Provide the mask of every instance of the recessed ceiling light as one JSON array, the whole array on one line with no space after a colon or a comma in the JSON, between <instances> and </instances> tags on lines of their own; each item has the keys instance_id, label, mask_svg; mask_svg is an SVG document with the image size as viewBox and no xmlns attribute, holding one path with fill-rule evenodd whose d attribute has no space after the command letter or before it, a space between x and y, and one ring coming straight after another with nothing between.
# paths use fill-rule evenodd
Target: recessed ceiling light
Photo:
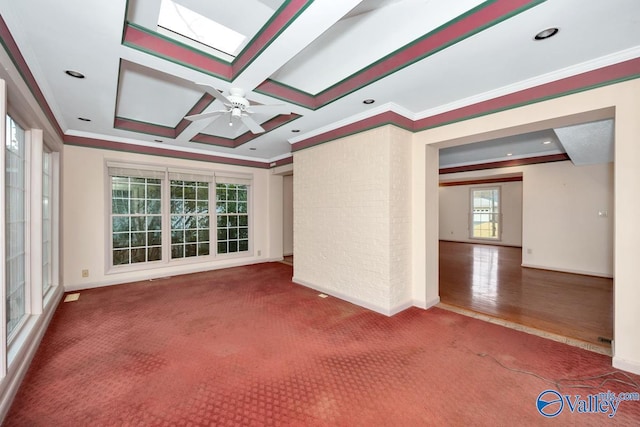
<instances>
[{"instance_id":1,"label":"recessed ceiling light","mask_svg":"<svg viewBox=\"0 0 640 427\"><path fill-rule=\"evenodd\" d=\"M254 151L258 149L254 147L250 147L249 150Z\"/></svg>"},{"instance_id":2,"label":"recessed ceiling light","mask_svg":"<svg viewBox=\"0 0 640 427\"><path fill-rule=\"evenodd\" d=\"M505 155L510 156L514 155L512 154L514 153L508 153Z\"/></svg>"},{"instance_id":3,"label":"recessed ceiling light","mask_svg":"<svg viewBox=\"0 0 640 427\"><path fill-rule=\"evenodd\" d=\"M291 132L295 133L299 133L300 131L300 129L292 129Z\"/></svg>"},{"instance_id":4,"label":"recessed ceiling light","mask_svg":"<svg viewBox=\"0 0 640 427\"><path fill-rule=\"evenodd\" d=\"M71 70L66 70L65 73L70 76L76 78L82 79L86 77L81 73L77 71Z\"/></svg>"},{"instance_id":5,"label":"recessed ceiling light","mask_svg":"<svg viewBox=\"0 0 640 427\"><path fill-rule=\"evenodd\" d=\"M554 36L560 31L557 27L552 27L546 29L539 32L534 36L534 40L544 40Z\"/></svg>"},{"instance_id":6,"label":"recessed ceiling light","mask_svg":"<svg viewBox=\"0 0 640 427\"><path fill-rule=\"evenodd\" d=\"M364 104L372 104L376 101L373 99L366 99L362 101Z\"/></svg>"},{"instance_id":7,"label":"recessed ceiling light","mask_svg":"<svg viewBox=\"0 0 640 427\"><path fill-rule=\"evenodd\" d=\"M79 120L87 122L89 122L92 120L87 118L82 117L78 117L78 121Z\"/></svg>"},{"instance_id":8,"label":"recessed ceiling light","mask_svg":"<svg viewBox=\"0 0 640 427\"><path fill-rule=\"evenodd\" d=\"M548 140L546 141L545 142L544 140L543 145L547 145L551 144L552 141Z\"/></svg>"}]
</instances>

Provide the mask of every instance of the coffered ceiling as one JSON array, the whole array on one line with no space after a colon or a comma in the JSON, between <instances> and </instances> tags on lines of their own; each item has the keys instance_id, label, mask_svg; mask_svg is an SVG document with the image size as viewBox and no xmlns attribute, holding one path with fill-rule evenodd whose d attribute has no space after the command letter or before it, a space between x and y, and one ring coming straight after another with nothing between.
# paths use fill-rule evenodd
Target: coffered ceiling
<instances>
[{"instance_id":1,"label":"coffered ceiling","mask_svg":"<svg viewBox=\"0 0 640 427\"><path fill-rule=\"evenodd\" d=\"M585 1L575 0L456 0L252 0L234 1L180 0L67 0L55 3L49 0L0 0L2 41L17 68L27 77L31 91L57 124L64 143L205 159L222 158L231 161L269 165L289 160L292 151L388 122L415 131L576 91L640 76L640 3L636 0ZM256 113L250 116L266 130L256 135L229 114L217 120L185 121L184 116L224 109L224 104L196 84L204 83L228 96L231 88L243 88L251 105L281 105L287 113ZM169 7L183 19L180 30L159 26L160 11ZM227 29L204 44L192 39L218 25ZM546 28L559 28L558 34L545 40L534 40L535 35ZM64 73L68 70L80 72L85 78L74 78ZM204 25L185 15L196 12ZM239 40L235 47L225 42Z\"/></svg>"}]
</instances>

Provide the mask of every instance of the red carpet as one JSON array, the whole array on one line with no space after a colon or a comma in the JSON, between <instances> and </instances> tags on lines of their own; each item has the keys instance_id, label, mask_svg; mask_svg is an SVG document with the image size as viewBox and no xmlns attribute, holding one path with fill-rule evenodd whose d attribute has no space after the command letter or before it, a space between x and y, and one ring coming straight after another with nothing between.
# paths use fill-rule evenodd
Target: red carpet
<instances>
[{"instance_id":1,"label":"red carpet","mask_svg":"<svg viewBox=\"0 0 640 427\"><path fill-rule=\"evenodd\" d=\"M571 413L568 405L552 420L545 419L536 408L536 399L543 390L553 389L572 396L607 392L638 392L639 378L618 373L593 380L582 379L576 384L596 387L572 389L564 381L559 388L534 376L513 370L528 371L549 379L582 378L613 372L610 358L438 309L422 310L413 308L389 318L333 298L320 299L315 291L291 283L292 267L277 262L84 291L77 302L61 303L4 424L11 426L201 426L287 426L539 425L543 424L614 425L640 425L640 401L621 402L613 419L599 413ZM599 386L603 379L616 377L629 384L610 380Z\"/></svg>"}]
</instances>

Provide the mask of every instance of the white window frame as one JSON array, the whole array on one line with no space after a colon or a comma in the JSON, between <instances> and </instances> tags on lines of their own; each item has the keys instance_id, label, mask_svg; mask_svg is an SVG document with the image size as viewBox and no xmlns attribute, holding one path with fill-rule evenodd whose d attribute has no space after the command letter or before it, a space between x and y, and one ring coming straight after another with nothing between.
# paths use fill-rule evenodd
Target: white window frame
<instances>
[{"instance_id":1,"label":"white window frame","mask_svg":"<svg viewBox=\"0 0 640 427\"><path fill-rule=\"evenodd\" d=\"M473 240L478 240L496 242L500 242L502 238L503 221L502 220L502 195L501 186L483 186L481 187L471 187L469 190L469 238ZM497 237L481 237L475 236L474 223L474 214L482 214L482 213L494 216L497 220L492 222L497 223ZM474 212L475 204L475 199L474 194L478 191L497 191L498 195L498 210L494 212L493 207L487 212L478 213Z\"/></svg>"},{"instance_id":2,"label":"white window frame","mask_svg":"<svg viewBox=\"0 0 640 427\"><path fill-rule=\"evenodd\" d=\"M253 178L252 174L184 168L176 168L147 163L130 163L107 159L104 164L105 200L105 275L120 273L147 270L160 267L198 264L235 258L244 258L253 256ZM162 195L161 203L162 221L162 260L123 265L113 265L113 237L111 211L112 207L111 176L119 169L127 177L126 173L133 173L137 170L163 173L164 177L160 178ZM196 256L171 259L171 217L170 206L171 196L170 191L172 178L185 178L176 180L193 181L204 181L209 182L209 215L210 255ZM216 186L217 182L232 183L241 183L248 186L247 203L248 217L249 247L247 251L222 254L217 254L217 215L215 211L216 205Z\"/></svg>"}]
</instances>

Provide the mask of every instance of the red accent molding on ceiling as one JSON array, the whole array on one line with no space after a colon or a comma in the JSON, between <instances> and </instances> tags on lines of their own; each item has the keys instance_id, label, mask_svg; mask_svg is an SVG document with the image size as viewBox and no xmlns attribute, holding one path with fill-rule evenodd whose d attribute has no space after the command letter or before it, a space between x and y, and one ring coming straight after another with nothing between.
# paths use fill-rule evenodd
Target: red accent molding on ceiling
<instances>
[{"instance_id":1,"label":"red accent molding on ceiling","mask_svg":"<svg viewBox=\"0 0 640 427\"><path fill-rule=\"evenodd\" d=\"M297 151L343 137L385 125L386 124L392 124L409 130L413 130L413 121L392 111L388 111L338 128L315 136L296 143L292 145L292 151Z\"/></svg>"},{"instance_id":2,"label":"red accent molding on ceiling","mask_svg":"<svg viewBox=\"0 0 640 427\"><path fill-rule=\"evenodd\" d=\"M523 181L523 176L513 176L515 177L491 178L470 180L453 181L441 182L439 184L440 187L457 186L468 185L474 185L489 184L509 182L516 182Z\"/></svg>"},{"instance_id":3,"label":"red accent molding on ceiling","mask_svg":"<svg viewBox=\"0 0 640 427\"><path fill-rule=\"evenodd\" d=\"M626 61L533 87L450 111L414 121L393 112L385 112L300 141L292 145L292 151L296 151L347 136L360 131L391 124L415 132L421 131L461 121L555 98L640 77L640 58Z\"/></svg>"},{"instance_id":4,"label":"red accent molding on ceiling","mask_svg":"<svg viewBox=\"0 0 640 427\"><path fill-rule=\"evenodd\" d=\"M119 142L90 138L66 135L64 138L64 144L93 148L129 152L141 154L169 157L208 162L266 169L270 167L269 163L260 161L254 161L230 158L227 157L187 152L175 150L129 144Z\"/></svg>"},{"instance_id":5,"label":"red accent molding on ceiling","mask_svg":"<svg viewBox=\"0 0 640 427\"><path fill-rule=\"evenodd\" d=\"M463 120L544 100L622 81L640 77L640 57L630 60L604 67L537 86L453 110L416 121L415 130L421 130L439 126L453 122Z\"/></svg>"},{"instance_id":6,"label":"red accent molding on ceiling","mask_svg":"<svg viewBox=\"0 0 640 427\"><path fill-rule=\"evenodd\" d=\"M239 55L231 62L220 59L191 47L187 46L161 35L154 31L129 22L125 23L125 27L122 43L127 46L183 65L226 80L231 81L259 56L262 52L287 26L291 24L308 5L312 3L312 0L288 0L266 24L260 30Z\"/></svg>"},{"instance_id":7,"label":"red accent molding on ceiling","mask_svg":"<svg viewBox=\"0 0 640 427\"><path fill-rule=\"evenodd\" d=\"M232 72L231 65L221 60L188 47L174 42L168 38L162 37L156 33L130 23L126 23L123 38L123 44L159 57L173 61L189 67L230 81L232 77Z\"/></svg>"},{"instance_id":8,"label":"red accent molding on ceiling","mask_svg":"<svg viewBox=\"0 0 640 427\"><path fill-rule=\"evenodd\" d=\"M176 138L176 129L174 128L151 123L137 121L121 117L116 117L114 121L114 128L124 130L141 133L153 135L170 138Z\"/></svg>"},{"instance_id":9,"label":"red accent molding on ceiling","mask_svg":"<svg viewBox=\"0 0 640 427\"><path fill-rule=\"evenodd\" d=\"M190 142L193 142L221 146L229 148L235 148L248 142L260 136L247 131L234 139L226 138L218 136L200 133L193 137ZM260 125L265 129L265 133L275 129L300 117L300 115L293 113L294 114L283 115L279 115Z\"/></svg>"},{"instance_id":10,"label":"red accent molding on ceiling","mask_svg":"<svg viewBox=\"0 0 640 427\"><path fill-rule=\"evenodd\" d=\"M191 122L183 118L180 121L175 127L166 126L153 123L145 122L140 121L123 117L114 117L114 128L129 131L142 133L175 139L188 127ZM205 93L184 116L202 113L215 99L209 93Z\"/></svg>"},{"instance_id":11,"label":"red accent molding on ceiling","mask_svg":"<svg viewBox=\"0 0 640 427\"><path fill-rule=\"evenodd\" d=\"M497 0L492 2L486 2L476 8L397 50L376 62L371 66L361 69L339 82L315 95L310 94L272 80L267 80L257 87L255 91L268 95L312 109L316 109L328 104L375 81L398 71L412 64L473 35L480 31L542 2L538 0Z\"/></svg>"},{"instance_id":12,"label":"red accent molding on ceiling","mask_svg":"<svg viewBox=\"0 0 640 427\"><path fill-rule=\"evenodd\" d=\"M27 86L58 135L62 138L64 134L57 121L51 109L37 83L18 47L9 29L1 15L0 16L0 42L4 47L19 73L20 73Z\"/></svg>"},{"instance_id":13,"label":"red accent molding on ceiling","mask_svg":"<svg viewBox=\"0 0 640 427\"><path fill-rule=\"evenodd\" d=\"M270 167L276 167L294 163L293 162L293 156L289 156L291 157L284 158L270 163Z\"/></svg>"},{"instance_id":14,"label":"red accent molding on ceiling","mask_svg":"<svg viewBox=\"0 0 640 427\"><path fill-rule=\"evenodd\" d=\"M236 58L233 62L232 67L232 76L234 77L240 74L253 60L259 56L266 47L289 25L314 1L312 0L288 0L272 18L258 33L254 38Z\"/></svg>"},{"instance_id":15,"label":"red accent molding on ceiling","mask_svg":"<svg viewBox=\"0 0 640 427\"><path fill-rule=\"evenodd\" d=\"M561 154L558 154L532 157L502 161L491 162L487 163L446 168L439 169L439 174L444 174L473 171L518 166L571 160L565 152Z\"/></svg>"}]
</instances>

